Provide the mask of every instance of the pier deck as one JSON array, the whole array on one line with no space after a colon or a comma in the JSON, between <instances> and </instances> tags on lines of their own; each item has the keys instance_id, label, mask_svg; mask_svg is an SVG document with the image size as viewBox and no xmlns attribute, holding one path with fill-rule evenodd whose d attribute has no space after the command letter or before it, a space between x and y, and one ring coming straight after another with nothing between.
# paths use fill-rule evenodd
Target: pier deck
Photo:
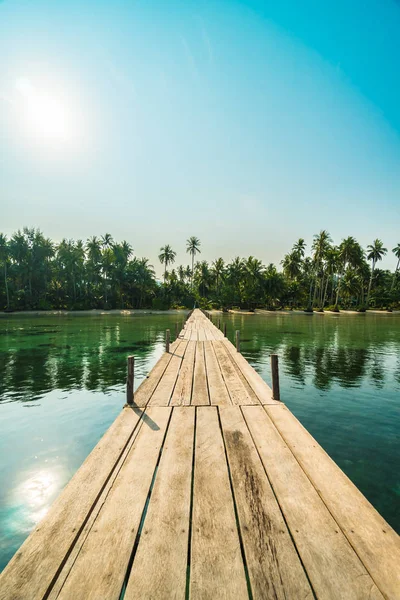
<instances>
[{"instance_id":1,"label":"pier deck","mask_svg":"<svg viewBox=\"0 0 400 600\"><path fill-rule=\"evenodd\" d=\"M133 407L125 407L49 511L10 562L0 577L0 600L60 600L235 599L301 600L314 598L335 600L400 599L400 538L283 404L273 400L268 386L227 339L199 310L195 310L174 342L136 392Z\"/></svg>"}]
</instances>

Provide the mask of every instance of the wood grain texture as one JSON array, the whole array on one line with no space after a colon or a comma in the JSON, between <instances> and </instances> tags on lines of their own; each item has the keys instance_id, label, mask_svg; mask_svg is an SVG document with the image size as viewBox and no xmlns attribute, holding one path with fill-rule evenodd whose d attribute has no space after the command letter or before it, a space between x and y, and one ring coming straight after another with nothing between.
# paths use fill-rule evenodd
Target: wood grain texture
<instances>
[{"instance_id":1,"label":"wood grain texture","mask_svg":"<svg viewBox=\"0 0 400 600\"><path fill-rule=\"evenodd\" d=\"M289 598L300 600L310 599L314 597L272 489L239 407L221 407L219 411L228 457L239 521L242 535L253 598L261 600L285 600Z\"/></svg>"},{"instance_id":2,"label":"wood grain texture","mask_svg":"<svg viewBox=\"0 0 400 600\"><path fill-rule=\"evenodd\" d=\"M227 388L233 404L237 405L246 404L253 404L244 386L224 348L223 342L219 341L212 342L217 359Z\"/></svg>"},{"instance_id":3,"label":"wood grain texture","mask_svg":"<svg viewBox=\"0 0 400 600\"><path fill-rule=\"evenodd\" d=\"M188 342L184 340L179 343L179 346L175 349L171 355L171 358L168 364L159 383L156 388L149 402L149 405L160 406L168 406L170 402L178 376L179 372Z\"/></svg>"},{"instance_id":4,"label":"wood grain texture","mask_svg":"<svg viewBox=\"0 0 400 600\"><path fill-rule=\"evenodd\" d=\"M207 376L205 367L204 348L204 342L197 342L196 347L193 388L191 405L206 405L210 404L208 389Z\"/></svg>"},{"instance_id":5,"label":"wood grain texture","mask_svg":"<svg viewBox=\"0 0 400 600\"><path fill-rule=\"evenodd\" d=\"M190 597L194 600L212 600L216 597L224 599L248 598L244 567L242 559L224 447L216 407L197 407L196 432L191 554L190 585Z\"/></svg>"},{"instance_id":6,"label":"wood grain texture","mask_svg":"<svg viewBox=\"0 0 400 600\"><path fill-rule=\"evenodd\" d=\"M309 579L317 597L332 600L348 600L383 599L382 595L316 491L314 487L270 420L262 406L243 406L242 411L288 526Z\"/></svg>"},{"instance_id":7,"label":"wood grain texture","mask_svg":"<svg viewBox=\"0 0 400 600\"><path fill-rule=\"evenodd\" d=\"M183 359L174 391L170 402L170 406L190 405L191 401L193 381L196 342L189 341Z\"/></svg>"},{"instance_id":8,"label":"wood grain texture","mask_svg":"<svg viewBox=\"0 0 400 600\"><path fill-rule=\"evenodd\" d=\"M272 398L272 390L241 354L236 352L236 350L229 340L228 341L225 337L223 342L233 360L241 370L244 376L262 404L268 404L279 405L280 403Z\"/></svg>"},{"instance_id":9,"label":"wood grain texture","mask_svg":"<svg viewBox=\"0 0 400 600\"><path fill-rule=\"evenodd\" d=\"M285 441L303 468L370 574L386 598L393 600L400 598L400 538L357 488L300 423L296 418L284 405L266 408L268 414Z\"/></svg>"},{"instance_id":10,"label":"wood grain texture","mask_svg":"<svg viewBox=\"0 0 400 600\"><path fill-rule=\"evenodd\" d=\"M162 600L171 598L184 600L185 596L188 549L190 503L194 432L195 409L191 407L174 407L168 431L146 517L126 590L125 600L141 600L145 599Z\"/></svg>"},{"instance_id":11,"label":"wood grain texture","mask_svg":"<svg viewBox=\"0 0 400 600\"><path fill-rule=\"evenodd\" d=\"M39 524L11 560L0 576L0 600L22 600L42 598L48 590L85 523L95 503L112 472L127 443L133 434L142 414L139 409L125 408L93 450L67 486L52 506L48 514Z\"/></svg>"},{"instance_id":12,"label":"wood grain texture","mask_svg":"<svg viewBox=\"0 0 400 600\"><path fill-rule=\"evenodd\" d=\"M59 595L59 600L67 600L75 596L89 600L118 600L120 595L129 562L154 471L172 408L155 407L148 409L132 448L123 465L91 530Z\"/></svg>"},{"instance_id":13,"label":"wood grain texture","mask_svg":"<svg viewBox=\"0 0 400 600\"><path fill-rule=\"evenodd\" d=\"M210 403L213 405L231 405L232 403L223 377L215 353L212 343L209 341L204 343L205 357L205 366L207 374Z\"/></svg>"}]
</instances>

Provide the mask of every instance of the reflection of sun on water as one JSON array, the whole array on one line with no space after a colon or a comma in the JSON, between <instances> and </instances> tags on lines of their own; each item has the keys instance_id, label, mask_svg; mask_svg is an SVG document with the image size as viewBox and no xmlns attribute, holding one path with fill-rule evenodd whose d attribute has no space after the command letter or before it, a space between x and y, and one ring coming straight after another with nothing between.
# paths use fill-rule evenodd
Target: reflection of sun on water
<instances>
[{"instance_id":1,"label":"reflection of sun on water","mask_svg":"<svg viewBox=\"0 0 400 600\"><path fill-rule=\"evenodd\" d=\"M25 505L26 511L29 515L29 518L36 523L42 519L47 512L53 500L55 495L59 488L59 476L56 472L48 470L42 470L37 472L21 484L17 489L18 500Z\"/></svg>"}]
</instances>

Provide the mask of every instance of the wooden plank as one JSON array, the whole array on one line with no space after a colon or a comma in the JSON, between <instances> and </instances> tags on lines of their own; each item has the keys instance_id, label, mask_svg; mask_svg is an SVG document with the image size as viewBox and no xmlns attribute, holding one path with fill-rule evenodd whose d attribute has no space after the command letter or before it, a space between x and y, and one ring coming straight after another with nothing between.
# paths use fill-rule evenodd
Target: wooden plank
<instances>
[{"instance_id":1,"label":"wooden plank","mask_svg":"<svg viewBox=\"0 0 400 600\"><path fill-rule=\"evenodd\" d=\"M194 480L190 582L190 598L194 600L213 600L217 597L227 599L248 598L245 574L236 522L224 447L216 407L197 407Z\"/></svg>"},{"instance_id":2,"label":"wooden plank","mask_svg":"<svg viewBox=\"0 0 400 600\"><path fill-rule=\"evenodd\" d=\"M125 408L107 431L50 509L49 513L39 524L11 560L0 576L0 600L26 600L30 598L42 598L48 591L57 572L62 566L70 549L86 522L95 503L131 437L143 413L139 409Z\"/></svg>"},{"instance_id":3,"label":"wooden plank","mask_svg":"<svg viewBox=\"0 0 400 600\"><path fill-rule=\"evenodd\" d=\"M207 374L209 391L210 401L211 405L231 405L232 403L221 372L214 350L213 346L211 342L204 342L205 358L205 362Z\"/></svg>"},{"instance_id":4,"label":"wooden plank","mask_svg":"<svg viewBox=\"0 0 400 600\"><path fill-rule=\"evenodd\" d=\"M259 398L255 393L252 388L249 384L241 369L239 367L237 363L229 352L224 343L220 342L221 347L225 352L232 364L247 393L249 400L247 404L255 405L260 404ZM240 353L236 351L236 354L240 354Z\"/></svg>"},{"instance_id":5,"label":"wooden plank","mask_svg":"<svg viewBox=\"0 0 400 600\"><path fill-rule=\"evenodd\" d=\"M309 579L317 597L331 600L344 599L348 600L383 599L382 595L343 533L292 453L269 418L262 406L243 406L242 410L264 466Z\"/></svg>"},{"instance_id":6,"label":"wooden plank","mask_svg":"<svg viewBox=\"0 0 400 600\"><path fill-rule=\"evenodd\" d=\"M174 389L188 342L184 339L179 345L172 355L167 367L162 377L149 402L149 405L156 406L168 406Z\"/></svg>"},{"instance_id":7,"label":"wooden plank","mask_svg":"<svg viewBox=\"0 0 400 600\"><path fill-rule=\"evenodd\" d=\"M92 528L59 595L59 600L68 600L76 596L88 600L115 600L119 598L125 577L155 468L172 408L152 407L144 416L143 423L130 452L124 463Z\"/></svg>"},{"instance_id":8,"label":"wooden plank","mask_svg":"<svg viewBox=\"0 0 400 600\"><path fill-rule=\"evenodd\" d=\"M193 381L194 365L195 358L196 342L189 341L187 346L181 366L177 382L170 402L170 406L190 405L191 401Z\"/></svg>"},{"instance_id":9,"label":"wooden plank","mask_svg":"<svg viewBox=\"0 0 400 600\"><path fill-rule=\"evenodd\" d=\"M149 401L161 379L174 353L179 349L182 340L176 340L170 347L170 353L164 353L150 372L146 379L144 380L134 394L134 406L145 407Z\"/></svg>"},{"instance_id":10,"label":"wooden plank","mask_svg":"<svg viewBox=\"0 0 400 600\"><path fill-rule=\"evenodd\" d=\"M227 388L233 404L239 405L244 404L251 404L252 402L230 359L226 353L222 342L218 341L212 342L217 359Z\"/></svg>"},{"instance_id":11,"label":"wooden plank","mask_svg":"<svg viewBox=\"0 0 400 600\"><path fill-rule=\"evenodd\" d=\"M229 463L238 515L246 558L253 599L284 600L292 598L297 600L310 599L314 596L279 507L239 407L220 407L220 417Z\"/></svg>"},{"instance_id":12,"label":"wooden plank","mask_svg":"<svg viewBox=\"0 0 400 600\"><path fill-rule=\"evenodd\" d=\"M185 596L187 565L192 471L195 408L190 407L174 407L168 431L146 517L127 586L124 600L141 600L145 599L160 600L171 598L184 600Z\"/></svg>"},{"instance_id":13,"label":"wooden plank","mask_svg":"<svg viewBox=\"0 0 400 600\"><path fill-rule=\"evenodd\" d=\"M262 404L267 404L280 405L281 403L272 398L272 390L262 378L247 361L242 354L238 353L232 343L228 340L225 337L223 343L245 378Z\"/></svg>"},{"instance_id":14,"label":"wooden plank","mask_svg":"<svg viewBox=\"0 0 400 600\"><path fill-rule=\"evenodd\" d=\"M210 401L208 391L207 378L205 366L204 351L204 342L197 342L196 349L194 375L192 398L192 405L205 405L210 404Z\"/></svg>"},{"instance_id":15,"label":"wooden plank","mask_svg":"<svg viewBox=\"0 0 400 600\"><path fill-rule=\"evenodd\" d=\"M117 463L101 494L95 504L80 534L76 540L56 580L52 586L50 593L46 596L46 600L56 600L64 583L70 572L92 527L98 516L119 473L121 467L125 461L132 447L134 441L141 428L143 422L141 421L136 428L134 433Z\"/></svg>"},{"instance_id":16,"label":"wooden plank","mask_svg":"<svg viewBox=\"0 0 400 600\"><path fill-rule=\"evenodd\" d=\"M266 407L269 416L287 444L314 485L323 500L338 523L373 579L385 597L393 600L400 597L400 538L397 534L356 487L289 410L284 405L273 407Z\"/></svg>"}]
</instances>

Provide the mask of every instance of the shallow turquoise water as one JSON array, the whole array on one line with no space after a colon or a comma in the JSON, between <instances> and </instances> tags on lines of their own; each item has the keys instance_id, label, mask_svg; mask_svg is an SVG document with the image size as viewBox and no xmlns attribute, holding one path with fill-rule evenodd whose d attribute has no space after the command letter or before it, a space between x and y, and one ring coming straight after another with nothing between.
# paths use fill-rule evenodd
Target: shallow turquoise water
<instances>
[{"instance_id":1,"label":"shallow turquoise water","mask_svg":"<svg viewBox=\"0 0 400 600\"><path fill-rule=\"evenodd\" d=\"M125 400L126 355L135 354L135 388L162 354L164 330L169 326L174 333L176 321L183 322L183 315L59 317L13 317L0 319L0 569L2 569L118 414ZM241 329L242 353L269 383L269 354L274 351L280 356L281 390L282 399L390 523L399 531L400 466L400 317L393 315L310 315L277 313L262 315L235 315L222 317L227 321L229 338L233 339L234 329Z\"/></svg>"}]
</instances>

